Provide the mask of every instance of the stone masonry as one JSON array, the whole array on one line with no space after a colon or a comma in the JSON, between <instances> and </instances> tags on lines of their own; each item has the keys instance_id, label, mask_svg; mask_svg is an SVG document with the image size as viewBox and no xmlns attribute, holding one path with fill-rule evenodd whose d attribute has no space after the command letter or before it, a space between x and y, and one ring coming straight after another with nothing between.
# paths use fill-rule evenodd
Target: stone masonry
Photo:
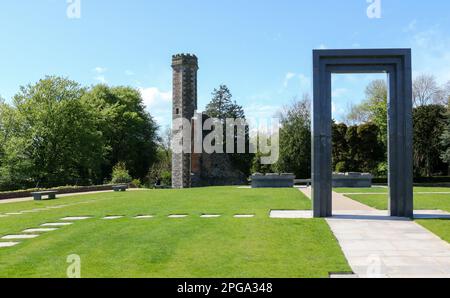
<instances>
[{"instance_id":1,"label":"stone masonry","mask_svg":"<svg viewBox=\"0 0 450 298\"><path fill-rule=\"evenodd\" d=\"M182 153L184 154L173 154L172 159L172 187L176 189L207 186L234 185L240 185L245 183L247 177L233 166L232 162L227 154L208 154L204 153L198 154ZM180 54L172 56L173 80L173 120L180 118L189 119L193 127L192 131L196 130L195 128L196 122L192 119L196 117L201 119L200 123L203 124L208 117L207 115L197 112L197 81L198 61L196 55L186 54ZM173 133L174 135L180 132L173 127ZM195 140L191 139L192 143Z\"/></svg>"},{"instance_id":2,"label":"stone masonry","mask_svg":"<svg viewBox=\"0 0 450 298\"><path fill-rule=\"evenodd\" d=\"M173 80L173 120L179 118L192 119L197 108L197 82L198 60L195 55L185 54L180 54L172 56ZM173 154L172 163L172 186L177 189L182 188L187 188L191 186L191 154L184 153L182 154Z\"/></svg>"}]
</instances>

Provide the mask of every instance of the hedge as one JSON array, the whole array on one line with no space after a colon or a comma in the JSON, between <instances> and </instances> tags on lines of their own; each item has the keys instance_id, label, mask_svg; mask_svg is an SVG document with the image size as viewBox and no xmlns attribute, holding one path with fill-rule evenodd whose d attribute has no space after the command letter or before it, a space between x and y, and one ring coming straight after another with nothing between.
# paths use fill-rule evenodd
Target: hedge
<instances>
[{"instance_id":1,"label":"hedge","mask_svg":"<svg viewBox=\"0 0 450 298\"><path fill-rule=\"evenodd\" d=\"M450 183L450 176L443 176L439 177L415 177L414 179L414 183L417 184L441 184ZM381 177L377 177L379 178L373 178L372 182L375 184L387 184L389 179Z\"/></svg>"}]
</instances>

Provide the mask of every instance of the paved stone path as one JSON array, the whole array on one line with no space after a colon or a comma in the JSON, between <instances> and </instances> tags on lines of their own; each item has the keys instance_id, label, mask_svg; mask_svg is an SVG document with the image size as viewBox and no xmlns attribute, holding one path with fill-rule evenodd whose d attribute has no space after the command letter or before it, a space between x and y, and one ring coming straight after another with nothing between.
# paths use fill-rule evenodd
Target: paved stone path
<instances>
[{"instance_id":1,"label":"paved stone path","mask_svg":"<svg viewBox=\"0 0 450 298\"><path fill-rule=\"evenodd\" d=\"M347 198L341 194L333 193L333 208L334 216L326 220L337 239L353 271L358 277L405 278L450 278L450 244L443 240L415 222L408 219L389 217L387 211L379 211ZM450 218L450 214L439 210L423 210L415 212L415 218ZM312 189L299 189L310 198Z\"/></svg>"},{"instance_id":2,"label":"paved stone path","mask_svg":"<svg viewBox=\"0 0 450 298\"><path fill-rule=\"evenodd\" d=\"M333 202L333 210L336 211L357 210L362 211L373 211L377 210L354 200L352 200L339 193L333 192L332 196ZM309 198L311 198L312 194L311 193L311 187L307 187L309 188L298 188L303 194Z\"/></svg>"},{"instance_id":3,"label":"paved stone path","mask_svg":"<svg viewBox=\"0 0 450 298\"><path fill-rule=\"evenodd\" d=\"M425 278L450 278L450 245L415 222L405 219L388 217L386 212L380 211L369 212L365 211L346 211L342 212L335 212L334 218L328 218L327 221L338 241L354 273L359 277Z\"/></svg>"}]
</instances>

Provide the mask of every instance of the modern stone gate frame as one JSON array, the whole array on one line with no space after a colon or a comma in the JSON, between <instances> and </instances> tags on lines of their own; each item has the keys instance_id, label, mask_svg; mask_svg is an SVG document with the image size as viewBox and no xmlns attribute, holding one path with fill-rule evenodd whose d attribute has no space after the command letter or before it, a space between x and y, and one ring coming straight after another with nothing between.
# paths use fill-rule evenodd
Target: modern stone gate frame
<instances>
[{"instance_id":1,"label":"modern stone gate frame","mask_svg":"<svg viewBox=\"0 0 450 298\"><path fill-rule=\"evenodd\" d=\"M388 121L389 201L390 216L413 218L413 136L412 113L412 86L411 49L377 49L365 50L360 49L356 50L313 50L314 86L312 145L312 188L314 217L332 217L332 74L349 73L387 73L389 89L388 96Z\"/></svg>"}]
</instances>

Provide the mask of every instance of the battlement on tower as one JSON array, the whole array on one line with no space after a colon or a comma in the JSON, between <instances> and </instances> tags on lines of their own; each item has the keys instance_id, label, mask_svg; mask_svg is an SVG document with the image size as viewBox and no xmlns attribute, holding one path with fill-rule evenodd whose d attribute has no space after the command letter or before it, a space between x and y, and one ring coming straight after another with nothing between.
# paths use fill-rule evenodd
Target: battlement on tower
<instances>
[{"instance_id":1,"label":"battlement on tower","mask_svg":"<svg viewBox=\"0 0 450 298\"><path fill-rule=\"evenodd\" d=\"M193 66L198 67L198 59L196 55L192 54L186 54L182 53L184 54L177 54L172 56L172 66L185 65L189 65Z\"/></svg>"}]
</instances>

